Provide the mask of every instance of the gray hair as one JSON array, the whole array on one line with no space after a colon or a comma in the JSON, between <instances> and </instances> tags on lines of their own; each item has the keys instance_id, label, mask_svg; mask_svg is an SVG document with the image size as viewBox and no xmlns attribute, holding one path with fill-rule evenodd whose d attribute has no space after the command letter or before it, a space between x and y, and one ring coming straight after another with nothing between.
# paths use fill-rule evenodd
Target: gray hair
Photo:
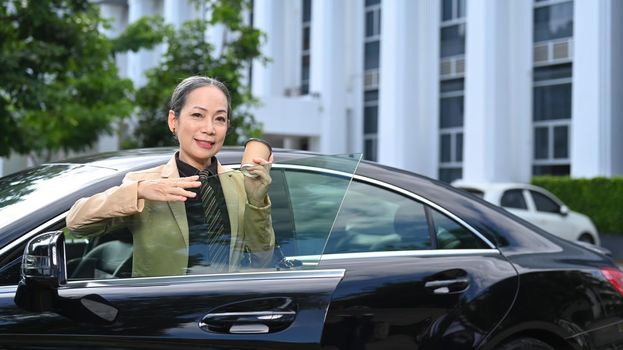
<instances>
[{"instance_id":1,"label":"gray hair","mask_svg":"<svg viewBox=\"0 0 623 350\"><path fill-rule=\"evenodd\" d=\"M231 118L231 97L228 89L225 84L213 78L202 76L190 76L179 83L173 92L169 103L169 107L174 113L176 118L179 118L181 110L186 103L186 99L189 93L198 88L206 86L213 86L219 89L225 96L227 100L227 112L228 122Z\"/></svg>"}]
</instances>

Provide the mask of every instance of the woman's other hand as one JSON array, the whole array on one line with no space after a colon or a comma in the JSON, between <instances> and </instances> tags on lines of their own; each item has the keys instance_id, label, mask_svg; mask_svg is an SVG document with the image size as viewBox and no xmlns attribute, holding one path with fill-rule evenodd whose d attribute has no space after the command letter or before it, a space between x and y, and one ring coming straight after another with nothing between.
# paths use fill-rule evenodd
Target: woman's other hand
<instances>
[{"instance_id":1,"label":"woman's other hand","mask_svg":"<svg viewBox=\"0 0 623 350\"><path fill-rule=\"evenodd\" d=\"M244 176L244 185L248 200L250 204L261 208L267 204L266 199L269 187L272 181L270 174L271 165L273 161L273 155L271 154L270 158L267 160L260 158L253 158L254 165L246 168L246 170L250 176Z\"/></svg>"}]
</instances>

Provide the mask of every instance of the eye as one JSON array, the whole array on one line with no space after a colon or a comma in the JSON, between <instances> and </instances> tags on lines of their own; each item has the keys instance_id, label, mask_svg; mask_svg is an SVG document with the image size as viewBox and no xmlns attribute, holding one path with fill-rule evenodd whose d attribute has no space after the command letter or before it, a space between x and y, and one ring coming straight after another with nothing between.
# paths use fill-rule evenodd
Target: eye
<instances>
[{"instance_id":1,"label":"eye","mask_svg":"<svg viewBox=\"0 0 623 350\"><path fill-rule=\"evenodd\" d=\"M203 118L203 115L200 113L194 113L190 115L194 118L198 118L197 119Z\"/></svg>"},{"instance_id":2,"label":"eye","mask_svg":"<svg viewBox=\"0 0 623 350\"><path fill-rule=\"evenodd\" d=\"M227 121L227 117L223 115L218 115L220 116L216 116L215 121L216 121L220 123L226 123Z\"/></svg>"}]
</instances>

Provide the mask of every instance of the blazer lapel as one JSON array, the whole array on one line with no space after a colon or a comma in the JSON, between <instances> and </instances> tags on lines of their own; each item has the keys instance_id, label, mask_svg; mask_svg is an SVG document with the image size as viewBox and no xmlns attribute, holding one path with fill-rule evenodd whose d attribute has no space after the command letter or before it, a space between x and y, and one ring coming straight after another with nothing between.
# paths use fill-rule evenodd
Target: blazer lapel
<instances>
[{"instance_id":1,"label":"blazer lapel","mask_svg":"<svg viewBox=\"0 0 623 350\"><path fill-rule=\"evenodd\" d=\"M169 201L167 203L173 215L180 230L182 237L187 248L189 247L189 231L184 202L173 202ZM176 164L175 156L173 156L166 165L163 166L161 173L161 178L179 178L179 173Z\"/></svg>"}]
</instances>

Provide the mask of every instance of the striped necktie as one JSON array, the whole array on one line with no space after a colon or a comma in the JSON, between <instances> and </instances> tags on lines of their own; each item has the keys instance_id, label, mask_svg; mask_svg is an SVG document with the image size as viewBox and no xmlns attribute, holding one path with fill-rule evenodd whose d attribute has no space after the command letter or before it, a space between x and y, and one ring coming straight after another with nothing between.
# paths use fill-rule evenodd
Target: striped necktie
<instances>
[{"instance_id":1,"label":"striped necktie","mask_svg":"<svg viewBox=\"0 0 623 350\"><path fill-rule=\"evenodd\" d=\"M229 244L223 244L223 236L225 228L223 220L223 213L220 207L220 201L218 201L215 190L210 182L219 181L217 176L211 176L206 170L199 173L201 184L200 191L199 191L201 199L203 211L205 216L207 243L209 251L209 260L213 263L226 263L229 252Z\"/></svg>"}]
</instances>

